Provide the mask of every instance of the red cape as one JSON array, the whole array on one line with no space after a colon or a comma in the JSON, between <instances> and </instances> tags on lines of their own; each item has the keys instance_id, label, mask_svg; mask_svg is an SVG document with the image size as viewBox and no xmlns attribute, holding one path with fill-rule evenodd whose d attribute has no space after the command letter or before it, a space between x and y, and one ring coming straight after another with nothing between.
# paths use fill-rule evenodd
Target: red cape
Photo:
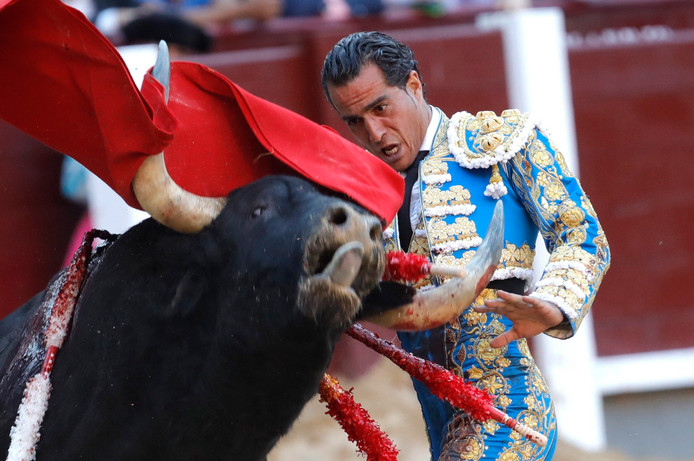
<instances>
[{"instance_id":1,"label":"red cape","mask_svg":"<svg viewBox=\"0 0 694 461\"><path fill-rule=\"evenodd\" d=\"M131 206L140 207L129 185L145 157L164 151L168 170L179 186L198 195L223 197L232 190L268 174L293 172L331 190L349 197L387 222L392 220L401 204L404 186L402 178L383 162L338 134L295 113L249 93L220 74L202 65L186 62L173 62L169 103L165 103L161 86L148 75L139 91L117 50L82 14L57 0L0 0L0 117L43 143L77 160L112 187Z\"/></svg>"}]
</instances>

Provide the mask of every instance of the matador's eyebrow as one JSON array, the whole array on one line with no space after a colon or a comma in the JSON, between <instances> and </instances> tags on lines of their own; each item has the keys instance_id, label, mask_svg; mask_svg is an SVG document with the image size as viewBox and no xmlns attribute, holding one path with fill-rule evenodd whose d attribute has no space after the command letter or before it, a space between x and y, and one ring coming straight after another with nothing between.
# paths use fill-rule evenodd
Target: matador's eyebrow
<instances>
[{"instance_id":1,"label":"matador's eyebrow","mask_svg":"<svg viewBox=\"0 0 694 461\"><path fill-rule=\"evenodd\" d=\"M389 97L388 95L382 95L377 98L373 101L364 107L362 113L366 113L370 111L375 107L376 107ZM347 123L355 121L363 117L359 115L347 115L342 117L342 120Z\"/></svg>"}]
</instances>

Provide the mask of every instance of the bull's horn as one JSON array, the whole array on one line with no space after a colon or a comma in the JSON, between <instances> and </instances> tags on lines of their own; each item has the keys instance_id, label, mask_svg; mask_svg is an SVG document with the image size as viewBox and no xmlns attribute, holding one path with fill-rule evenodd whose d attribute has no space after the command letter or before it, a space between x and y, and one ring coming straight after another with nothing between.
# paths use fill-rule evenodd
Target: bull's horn
<instances>
[{"instance_id":1,"label":"bull's horn","mask_svg":"<svg viewBox=\"0 0 694 461\"><path fill-rule=\"evenodd\" d=\"M178 186L169 175L166 169L163 153L146 158L138 170L132 182L133 191L142 208L150 214L157 221L177 231L187 233L194 233L199 231L219 215L226 202L226 198L203 197L191 193Z\"/></svg>"},{"instance_id":2,"label":"bull's horn","mask_svg":"<svg viewBox=\"0 0 694 461\"><path fill-rule=\"evenodd\" d=\"M152 71L152 76L165 88L165 102L168 102L170 86L170 70L171 66L170 61L170 57L168 47L165 41L161 40L159 43L157 56Z\"/></svg>"},{"instance_id":3,"label":"bull's horn","mask_svg":"<svg viewBox=\"0 0 694 461\"><path fill-rule=\"evenodd\" d=\"M133 191L142 208L147 212L157 221L179 232L190 233L198 232L217 216L226 203L226 198L204 197L196 195L185 190L176 184L170 176L166 168L163 152L146 158L136 173L132 182ZM166 99L168 103L170 75L170 62L168 48L165 42L161 41L159 45L159 52L151 75L164 86Z\"/></svg>"},{"instance_id":4,"label":"bull's horn","mask_svg":"<svg viewBox=\"0 0 694 461\"><path fill-rule=\"evenodd\" d=\"M500 261L504 242L503 235L504 217L502 201L498 200L486 236L469 264L465 268L465 278L454 278L440 286L426 291L418 291L412 302L392 310L387 311L366 319L381 326L402 331L416 331L430 329L446 323L461 314L475 299L490 280Z\"/></svg>"}]
</instances>

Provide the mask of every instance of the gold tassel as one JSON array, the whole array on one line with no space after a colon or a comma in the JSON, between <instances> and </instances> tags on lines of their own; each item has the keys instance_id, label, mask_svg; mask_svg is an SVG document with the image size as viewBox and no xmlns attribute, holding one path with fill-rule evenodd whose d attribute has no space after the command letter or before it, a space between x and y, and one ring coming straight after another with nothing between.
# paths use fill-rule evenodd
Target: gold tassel
<instances>
[{"instance_id":1,"label":"gold tassel","mask_svg":"<svg viewBox=\"0 0 694 461\"><path fill-rule=\"evenodd\" d=\"M489 196L495 199L498 199L502 196L507 194L507 189L500 174L498 164L494 164L492 167L492 173L489 184L486 187L484 195Z\"/></svg>"}]
</instances>

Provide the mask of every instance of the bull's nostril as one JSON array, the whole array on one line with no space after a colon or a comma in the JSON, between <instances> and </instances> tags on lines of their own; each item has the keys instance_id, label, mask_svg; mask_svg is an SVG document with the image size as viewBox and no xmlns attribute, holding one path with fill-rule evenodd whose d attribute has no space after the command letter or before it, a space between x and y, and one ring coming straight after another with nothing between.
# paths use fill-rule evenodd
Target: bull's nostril
<instances>
[{"instance_id":1,"label":"bull's nostril","mask_svg":"<svg viewBox=\"0 0 694 461\"><path fill-rule=\"evenodd\" d=\"M372 225L370 229L369 235L372 241L380 241L383 232L380 223L375 223L377 224Z\"/></svg>"},{"instance_id":2,"label":"bull's nostril","mask_svg":"<svg viewBox=\"0 0 694 461\"><path fill-rule=\"evenodd\" d=\"M342 225L346 223L348 219L347 212L343 207L339 207L332 210L330 218L330 223L337 225Z\"/></svg>"}]
</instances>

